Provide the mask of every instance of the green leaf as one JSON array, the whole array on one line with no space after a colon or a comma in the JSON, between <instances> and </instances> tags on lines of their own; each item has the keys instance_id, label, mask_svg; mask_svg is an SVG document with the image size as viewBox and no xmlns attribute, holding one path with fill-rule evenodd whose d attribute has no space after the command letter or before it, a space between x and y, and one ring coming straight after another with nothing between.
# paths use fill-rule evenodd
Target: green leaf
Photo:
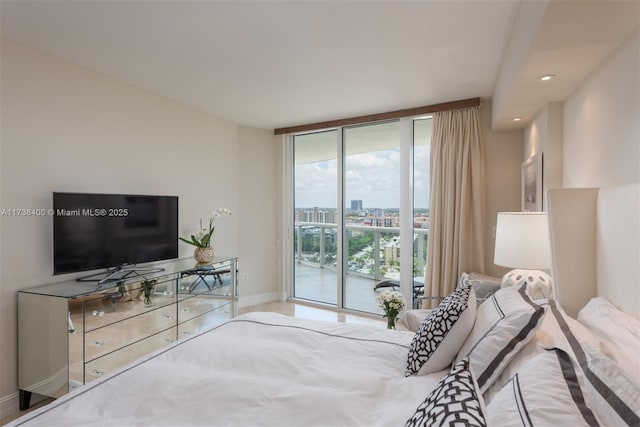
<instances>
[{"instance_id":1,"label":"green leaf","mask_svg":"<svg viewBox=\"0 0 640 427\"><path fill-rule=\"evenodd\" d=\"M191 235L191 239L193 243L192 244L198 247L202 247L202 245L200 241L193 235Z\"/></svg>"},{"instance_id":2,"label":"green leaf","mask_svg":"<svg viewBox=\"0 0 640 427\"><path fill-rule=\"evenodd\" d=\"M188 244L198 246L198 245L191 241L181 237L179 237L179 241L180 240Z\"/></svg>"}]
</instances>

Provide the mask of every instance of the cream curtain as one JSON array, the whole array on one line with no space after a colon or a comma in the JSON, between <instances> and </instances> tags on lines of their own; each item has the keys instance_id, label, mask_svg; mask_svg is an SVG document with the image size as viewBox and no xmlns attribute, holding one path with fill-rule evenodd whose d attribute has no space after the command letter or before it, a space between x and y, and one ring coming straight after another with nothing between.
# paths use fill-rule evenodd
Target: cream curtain
<instances>
[{"instance_id":1,"label":"cream curtain","mask_svg":"<svg viewBox=\"0 0 640 427\"><path fill-rule=\"evenodd\" d=\"M445 296L455 289L459 275L463 272L484 271L484 158L479 113L479 106L465 109L447 111L434 114L431 148L431 173L430 224L425 281L425 296ZM425 299L424 306L428 308L435 306L440 302L436 299Z\"/></svg>"}]
</instances>

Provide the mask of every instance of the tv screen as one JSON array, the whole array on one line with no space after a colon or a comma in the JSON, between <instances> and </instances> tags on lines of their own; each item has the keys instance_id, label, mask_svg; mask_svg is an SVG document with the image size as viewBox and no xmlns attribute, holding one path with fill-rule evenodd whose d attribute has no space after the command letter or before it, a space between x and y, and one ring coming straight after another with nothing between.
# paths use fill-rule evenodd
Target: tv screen
<instances>
[{"instance_id":1,"label":"tv screen","mask_svg":"<svg viewBox=\"0 0 640 427\"><path fill-rule=\"evenodd\" d=\"M53 192L54 217L53 222L53 242L54 274L62 274L170 259L178 257L178 196L108 194L69 193Z\"/></svg>"}]
</instances>

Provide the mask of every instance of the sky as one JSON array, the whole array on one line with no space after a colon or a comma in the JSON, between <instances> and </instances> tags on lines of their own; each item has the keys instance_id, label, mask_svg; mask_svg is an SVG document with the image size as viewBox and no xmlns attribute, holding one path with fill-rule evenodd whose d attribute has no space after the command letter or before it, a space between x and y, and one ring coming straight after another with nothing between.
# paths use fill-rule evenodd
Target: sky
<instances>
[{"instance_id":1,"label":"sky","mask_svg":"<svg viewBox=\"0 0 640 427\"><path fill-rule=\"evenodd\" d=\"M384 208L399 208L400 168L400 149L392 149L373 152L369 152L347 156L345 162L346 177L345 184L346 206L350 207L350 200L363 200L363 209ZM295 208L309 208L314 207L337 208L337 160L332 160L321 161L295 165ZM415 146L414 155L414 208L427 208L429 195L429 145Z\"/></svg>"}]
</instances>

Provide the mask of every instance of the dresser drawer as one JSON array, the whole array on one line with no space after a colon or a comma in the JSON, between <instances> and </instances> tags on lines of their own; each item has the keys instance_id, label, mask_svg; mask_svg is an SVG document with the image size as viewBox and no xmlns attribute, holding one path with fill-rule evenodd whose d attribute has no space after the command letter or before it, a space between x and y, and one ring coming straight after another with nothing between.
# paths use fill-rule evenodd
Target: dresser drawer
<instances>
[{"instance_id":1,"label":"dresser drawer","mask_svg":"<svg viewBox=\"0 0 640 427\"><path fill-rule=\"evenodd\" d=\"M179 339L188 337L196 334L220 324L228 320L232 317L232 307L229 301L223 301L226 303L216 309L181 323L178 326L178 337Z\"/></svg>"},{"instance_id":2,"label":"dresser drawer","mask_svg":"<svg viewBox=\"0 0 640 427\"><path fill-rule=\"evenodd\" d=\"M85 303L84 312L84 331L88 332L102 328L145 313L153 311L163 306L173 305L176 301L174 296L159 294L153 294L153 307L145 307L141 298L129 301L121 301L113 302L109 296L104 296L99 298L94 296ZM77 316L72 312L72 317ZM78 315L82 316L81 311Z\"/></svg>"},{"instance_id":3,"label":"dresser drawer","mask_svg":"<svg viewBox=\"0 0 640 427\"><path fill-rule=\"evenodd\" d=\"M85 382L89 382L99 378L104 375L112 372L126 365L175 341L176 339L176 328L175 326L167 330L151 336L106 355L93 360L85 364Z\"/></svg>"},{"instance_id":4,"label":"dresser drawer","mask_svg":"<svg viewBox=\"0 0 640 427\"><path fill-rule=\"evenodd\" d=\"M149 311L116 323L88 332L85 336L85 362L102 356L154 334L172 327L176 325L176 305L170 305Z\"/></svg>"},{"instance_id":5,"label":"dresser drawer","mask_svg":"<svg viewBox=\"0 0 640 427\"><path fill-rule=\"evenodd\" d=\"M221 309L225 306L229 305L229 299L225 299L213 295L206 294L195 296L180 300L178 304L178 323L183 323L194 318L202 315L211 311Z\"/></svg>"}]
</instances>

